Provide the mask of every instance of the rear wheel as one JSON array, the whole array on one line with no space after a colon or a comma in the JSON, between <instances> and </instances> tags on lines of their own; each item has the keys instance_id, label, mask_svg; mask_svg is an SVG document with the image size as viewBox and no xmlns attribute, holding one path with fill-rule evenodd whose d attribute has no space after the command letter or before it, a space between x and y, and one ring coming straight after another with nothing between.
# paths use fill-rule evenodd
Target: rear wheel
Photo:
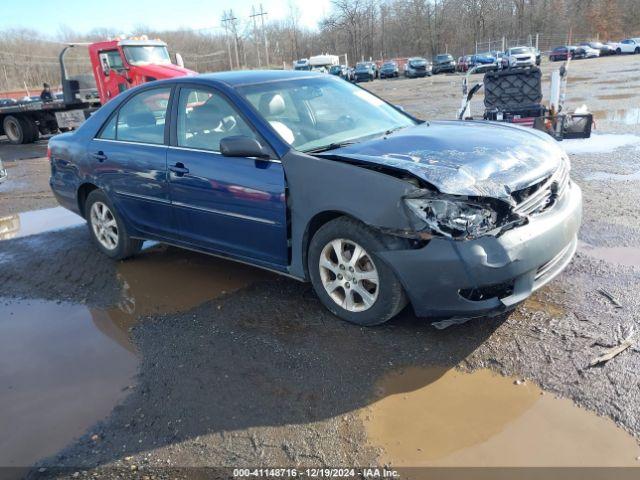
<instances>
[{"instance_id":1,"label":"rear wheel","mask_svg":"<svg viewBox=\"0 0 640 480\"><path fill-rule=\"evenodd\" d=\"M24 143L32 143L37 141L40 137L40 133L38 127L36 123L33 119L27 117L24 120L28 134L28 141Z\"/></svg>"},{"instance_id":2,"label":"rear wheel","mask_svg":"<svg viewBox=\"0 0 640 480\"><path fill-rule=\"evenodd\" d=\"M346 217L341 217L325 224L318 230L310 242L308 258L308 269L314 289L326 308L340 318L353 323L365 326L381 324L392 318L406 306L407 302L403 288L395 274L375 253L387 249L381 236L361 223Z\"/></svg>"},{"instance_id":3,"label":"rear wheel","mask_svg":"<svg viewBox=\"0 0 640 480\"><path fill-rule=\"evenodd\" d=\"M30 122L21 117L18 117L11 115L4 117L3 124L3 129L10 142L13 144L24 144L32 142L34 133Z\"/></svg>"},{"instance_id":4,"label":"rear wheel","mask_svg":"<svg viewBox=\"0 0 640 480\"><path fill-rule=\"evenodd\" d=\"M640 54L640 47L636 47L634 51L635 54Z\"/></svg>"},{"instance_id":5,"label":"rear wheel","mask_svg":"<svg viewBox=\"0 0 640 480\"><path fill-rule=\"evenodd\" d=\"M100 190L93 190L88 196L85 205L85 214L91 236L97 247L106 255L113 259L119 260L127 258L139 252L142 246L142 241L137 239L132 239L129 237L124 224L106 195Z\"/></svg>"}]
</instances>

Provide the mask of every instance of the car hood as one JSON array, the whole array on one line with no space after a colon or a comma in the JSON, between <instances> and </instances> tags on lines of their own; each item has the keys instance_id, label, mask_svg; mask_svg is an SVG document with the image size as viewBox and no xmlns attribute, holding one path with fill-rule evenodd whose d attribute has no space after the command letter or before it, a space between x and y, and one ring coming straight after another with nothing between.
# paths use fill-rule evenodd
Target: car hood
<instances>
[{"instance_id":1,"label":"car hood","mask_svg":"<svg viewBox=\"0 0 640 480\"><path fill-rule=\"evenodd\" d=\"M198 73L191 70L171 64L164 64L160 65L154 64L150 64L146 65L142 65L135 67L148 76L152 76L157 79L163 79L186 76L196 75Z\"/></svg>"},{"instance_id":2,"label":"car hood","mask_svg":"<svg viewBox=\"0 0 640 480\"><path fill-rule=\"evenodd\" d=\"M431 184L442 193L496 198L514 204L511 193L532 185L555 172L566 157L564 150L547 134L531 129L494 122L476 121L441 121L422 124L404 129L389 135L358 143L327 152L322 155L384 166L407 172Z\"/></svg>"}]
</instances>

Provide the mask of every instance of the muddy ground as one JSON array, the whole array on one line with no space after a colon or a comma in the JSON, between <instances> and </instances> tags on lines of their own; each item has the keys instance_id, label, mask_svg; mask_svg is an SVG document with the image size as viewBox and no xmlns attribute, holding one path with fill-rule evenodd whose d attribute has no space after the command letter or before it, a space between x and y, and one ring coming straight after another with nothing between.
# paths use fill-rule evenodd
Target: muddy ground
<instances>
[{"instance_id":1,"label":"muddy ground","mask_svg":"<svg viewBox=\"0 0 640 480\"><path fill-rule=\"evenodd\" d=\"M639 159L640 55L573 62L569 79L568 107L586 104L597 114L597 134L631 134L627 137L598 137L586 153L571 154L573 178L584 190L584 217L580 249L567 271L508 316L478 319L440 331L408 310L381 328L360 328L335 319L321 307L310 286L253 268L153 244L136 258L115 264L97 253L84 226L0 242L0 330L6 318L27 318L31 308L50 318L48 329L71 314L58 308L78 306L80 318L122 349L93 359L94 352L82 352L83 336L64 346L65 354L53 347L46 357L46 339L34 344L52 367L51 378L61 378L76 395L109 399L113 408L104 405L77 421L73 411L60 407L59 419L68 418L73 428L61 428L60 436L47 438L57 422L29 414L29 405L9 418L0 411L0 431L39 421L22 440L23 449L8 441L17 454L0 458L5 464L22 467L38 463L34 476L124 475L191 476L168 468L212 466L333 466L466 464L471 465L638 465L640 454L635 438L640 434L640 350L632 335L639 326L640 251L638 205ZM452 118L459 106L460 77L443 74L429 79L376 81L366 87L424 119ZM47 159L8 161L11 182L0 187L0 216L56 205L46 188ZM0 369L5 409L33 396L47 400L39 409L61 405L62 395L41 378L42 390L20 387L21 369ZM509 395L485 402L486 406L450 434L464 404L443 411L442 418L434 419L420 413L424 398L438 406L465 392L467 403L479 401L495 383ZM574 417L560 412L584 410L565 425L549 425L536 435L533 421L518 423L544 393L567 399L551 403L543 416ZM591 360L630 336L632 346L604 365L589 367ZM114 362L113 379L98 385L89 384L85 370ZM560 434L567 441L551 452L543 445ZM608 445L617 445L610 455L575 456L575 452L601 452ZM136 375L120 360L123 355L134 355ZM30 330L14 326L1 332L21 331L19 339L30 338ZM488 439L508 435L486 454ZM569 152L585 150L579 143L566 143ZM450 377L454 374L470 380L462 386ZM421 446L426 436L444 440ZM474 375L454 371L476 371L482 381L473 382ZM1 366L13 361L0 351ZM522 445L510 455L504 445ZM520 399L518 389L534 389ZM52 467L69 467L65 473L51 471ZM607 147L608 141L617 141L620 148ZM577 424L593 426L585 430L576 429Z\"/></svg>"}]
</instances>

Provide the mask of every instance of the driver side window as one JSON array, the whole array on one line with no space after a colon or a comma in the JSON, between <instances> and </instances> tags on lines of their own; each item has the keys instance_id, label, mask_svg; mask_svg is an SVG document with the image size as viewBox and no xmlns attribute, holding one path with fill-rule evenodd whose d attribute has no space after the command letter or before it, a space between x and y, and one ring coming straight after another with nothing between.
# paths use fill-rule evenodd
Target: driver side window
<instances>
[{"instance_id":1,"label":"driver side window","mask_svg":"<svg viewBox=\"0 0 640 480\"><path fill-rule=\"evenodd\" d=\"M242 135L257 138L253 131L239 114L224 97L210 90L194 88L182 88L179 97L177 120L177 145L181 147L199 149L220 152L220 140L229 136Z\"/></svg>"}]
</instances>

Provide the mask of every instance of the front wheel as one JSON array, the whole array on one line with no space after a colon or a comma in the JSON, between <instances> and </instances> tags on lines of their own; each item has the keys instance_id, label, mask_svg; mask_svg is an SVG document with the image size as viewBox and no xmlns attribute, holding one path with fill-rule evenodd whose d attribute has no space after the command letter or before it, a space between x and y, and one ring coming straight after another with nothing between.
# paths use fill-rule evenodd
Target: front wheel
<instances>
[{"instance_id":1,"label":"front wheel","mask_svg":"<svg viewBox=\"0 0 640 480\"><path fill-rule=\"evenodd\" d=\"M123 222L113 206L105 194L100 190L94 190L88 196L85 205L85 215L92 239L96 245L104 254L113 259L118 260L127 258L139 252L142 246L142 241L137 239L130 238Z\"/></svg>"},{"instance_id":2,"label":"front wheel","mask_svg":"<svg viewBox=\"0 0 640 480\"><path fill-rule=\"evenodd\" d=\"M370 326L384 323L400 312L408 303L401 284L393 271L375 253L387 249L381 236L361 223L346 217L341 217L327 223L318 230L311 240L308 255L308 269L314 289L324 306L335 315L342 319L359 325Z\"/></svg>"}]
</instances>

